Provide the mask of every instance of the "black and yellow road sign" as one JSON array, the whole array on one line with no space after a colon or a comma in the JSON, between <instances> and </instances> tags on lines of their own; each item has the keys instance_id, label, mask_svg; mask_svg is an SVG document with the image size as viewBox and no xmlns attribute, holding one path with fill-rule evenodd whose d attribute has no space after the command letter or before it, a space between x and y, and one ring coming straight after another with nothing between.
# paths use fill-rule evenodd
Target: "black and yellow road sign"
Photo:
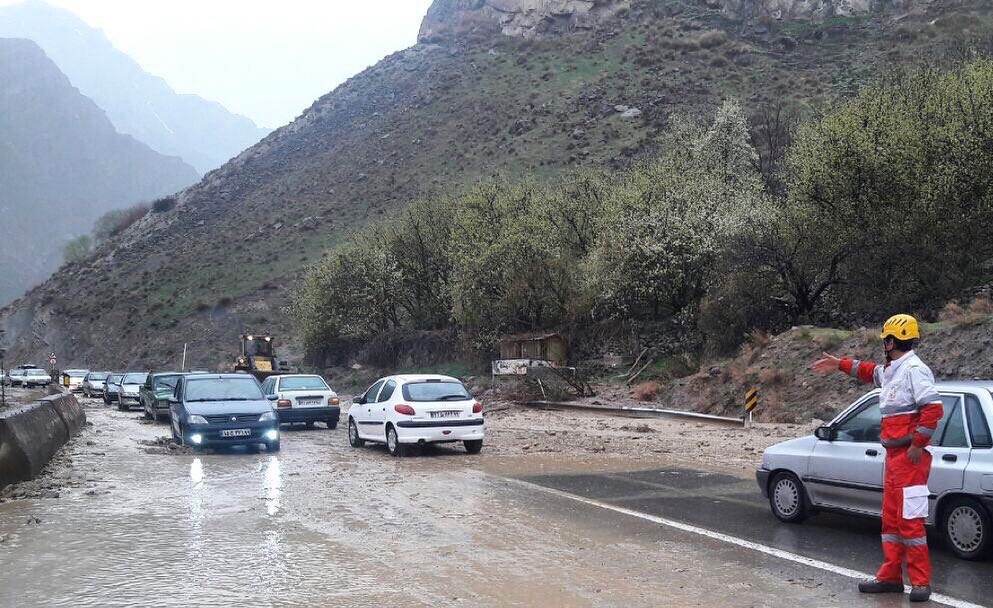
<instances>
[{"instance_id":1,"label":"black and yellow road sign","mask_svg":"<svg viewBox=\"0 0 993 608\"><path fill-rule=\"evenodd\" d=\"M757 388L752 388L746 392L745 397L745 412L752 412L758 405L760 400L759 395Z\"/></svg>"}]
</instances>

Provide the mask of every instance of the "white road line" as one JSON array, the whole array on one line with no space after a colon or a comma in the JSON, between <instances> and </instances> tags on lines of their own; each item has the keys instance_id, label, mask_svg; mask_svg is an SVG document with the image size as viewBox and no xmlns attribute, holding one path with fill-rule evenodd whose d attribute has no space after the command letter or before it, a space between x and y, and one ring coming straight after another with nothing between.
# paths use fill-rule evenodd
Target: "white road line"
<instances>
[{"instance_id":1,"label":"white road line","mask_svg":"<svg viewBox=\"0 0 993 608\"><path fill-rule=\"evenodd\" d=\"M699 535L723 542L752 550L782 559L812 567L853 579L871 579L872 575L761 544L707 529L610 504L528 482L510 478L501 478L508 482L577 502L641 519L664 526ZM930 601L956 608L984 608L986 607L940 594L932 594ZM909 593L911 587L906 587L905 592Z\"/></svg>"}]
</instances>

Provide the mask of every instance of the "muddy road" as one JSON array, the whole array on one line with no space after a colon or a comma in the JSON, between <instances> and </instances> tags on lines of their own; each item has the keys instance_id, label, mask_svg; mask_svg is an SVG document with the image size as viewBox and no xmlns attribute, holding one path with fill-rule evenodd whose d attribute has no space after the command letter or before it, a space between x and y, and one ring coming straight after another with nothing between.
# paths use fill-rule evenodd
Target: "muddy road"
<instances>
[{"instance_id":1,"label":"muddy road","mask_svg":"<svg viewBox=\"0 0 993 608\"><path fill-rule=\"evenodd\" d=\"M766 606L905 606L906 598L858 596L842 555L836 571L577 499L599 484L586 478L580 488L570 476L645 470L645 461L527 453L501 441L521 431L515 426L501 432L494 420L493 449L470 457L460 448L441 447L407 459L391 459L382 447L349 448L344 429L285 430L279 454L243 451L195 454L156 443L169 432L166 425L142 422L138 412L122 413L84 399L90 424L42 479L20 490L29 497L0 502L0 606L356 606L373 604L423 606ZM989 572L990 564L962 564L963 572ZM757 512L748 515L756 525L776 526L770 514L764 523ZM630 496L647 489L624 487L616 495ZM659 515L679 520L679 512L660 508ZM937 588L937 592L956 597L955 589ZM665 488L651 487L650 493L666 494ZM721 477L723 485L745 490Z\"/></svg>"}]
</instances>

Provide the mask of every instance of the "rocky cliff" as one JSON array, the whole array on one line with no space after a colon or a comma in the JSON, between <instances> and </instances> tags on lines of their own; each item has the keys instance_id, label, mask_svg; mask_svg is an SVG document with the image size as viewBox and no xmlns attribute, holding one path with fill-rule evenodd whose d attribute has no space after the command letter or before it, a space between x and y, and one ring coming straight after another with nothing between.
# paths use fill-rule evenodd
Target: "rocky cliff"
<instances>
[{"instance_id":1,"label":"rocky cliff","mask_svg":"<svg viewBox=\"0 0 993 608\"><path fill-rule=\"evenodd\" d=\"M654 1L636 0L435 0L422 24L419 37L422 42L440 42L452 39L488 35L497 32L516 37L533 38L592 28L620 12L634 8L657 8ZM702 7L718 10L732 20L820 20L836 17L850 17L889 12L904 13L924 10L937 0L697 0Z\"/></svg>"}]
</instances>

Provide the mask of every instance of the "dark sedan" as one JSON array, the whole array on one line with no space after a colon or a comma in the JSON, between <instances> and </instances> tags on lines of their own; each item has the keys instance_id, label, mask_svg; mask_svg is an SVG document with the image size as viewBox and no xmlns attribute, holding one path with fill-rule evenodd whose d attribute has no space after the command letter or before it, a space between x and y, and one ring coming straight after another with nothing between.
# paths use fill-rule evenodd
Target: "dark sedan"
<instances>
[{"instance_id":1,"label":"dark sedan","mask_svg":"<svg viewBox=\"0 0 993 608\"><path fill-rule=\"evenodd\" d=\"M201 374L183 376L178 381L174 396L170 398L170 416L173 438L177 441L195 448L264 444L269 452L279 451L280 447L279 421L270 401L263 393L258 382L254 377L244 374Z\"/></svg>"}]
</instances>

